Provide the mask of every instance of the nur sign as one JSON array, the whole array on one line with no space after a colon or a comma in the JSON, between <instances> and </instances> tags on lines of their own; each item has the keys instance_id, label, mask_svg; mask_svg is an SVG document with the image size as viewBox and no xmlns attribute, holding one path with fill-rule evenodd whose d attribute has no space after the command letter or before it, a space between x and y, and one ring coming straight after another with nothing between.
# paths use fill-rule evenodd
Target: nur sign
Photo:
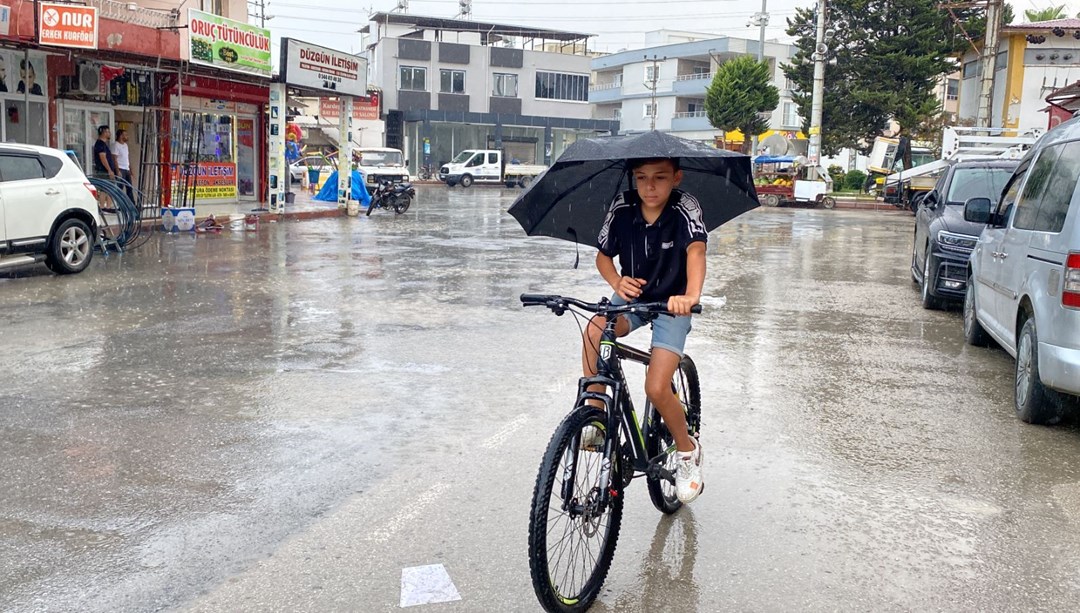
<instances>
[{"instance_id":1,"label":"nur sign","mask_svg":"<svg viewBox=\"0 0 1080 613\"><path fill-rule=\"evenodd\" d=\"M92 6L40 3L39 8L38 23L39 27L38 40L40 44L73 48L98 49L98 19L97 8Z\"/></svg>"}]
</instances>

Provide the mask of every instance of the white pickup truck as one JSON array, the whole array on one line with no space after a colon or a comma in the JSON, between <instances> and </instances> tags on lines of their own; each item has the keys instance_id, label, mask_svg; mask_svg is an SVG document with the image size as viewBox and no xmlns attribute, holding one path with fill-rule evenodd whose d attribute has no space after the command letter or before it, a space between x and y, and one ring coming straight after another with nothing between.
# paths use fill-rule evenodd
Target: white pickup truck
<instances>
[{"instance_id":1,"label":"white pickup truck","mask_svg":"<svg viewBox=\"0 0 1080 613\"><path fill-rule=\"evenodd\" d=\"M397 183L410 181L410 176L403 153L399 149L387 148L364 147L352 149L360 158L359 167L365 178L367 190L373 193L380 181L388 180Z\"/></svg>"},{"instance_id":2,"label":"white pickup truck","mask_svg":"<svg viewBox=\"0 0 1080 613\"><path fill-rule=\"evenodd\" d=\"M507 161L501 150L466 150L461 152L452 160L440 168L439 179L451 187L458 184L464 187L469 187L474 183L503 184L508 187L519 186L524 187L548 168L542 165L516 163L516 160Z\"/></svg>"}]
</instances>

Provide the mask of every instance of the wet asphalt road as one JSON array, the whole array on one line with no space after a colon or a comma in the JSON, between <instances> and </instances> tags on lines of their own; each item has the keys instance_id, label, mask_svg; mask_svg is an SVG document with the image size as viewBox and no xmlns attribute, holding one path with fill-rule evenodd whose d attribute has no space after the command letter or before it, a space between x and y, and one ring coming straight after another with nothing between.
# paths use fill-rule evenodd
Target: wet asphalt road
<instances>
[{"instance_id":1,"label":"wet asphalt road","mask_svg":"<svg viewBox=\"0 0 1080 613\"><path fill-rule=\"evenodd\" d=\"M595 300L606 292L584 250L580 270L573 270L574 247L545 239L526 239L504 210L515 191L425 188L407 215L270 224L257 234L159 237L137 253L95 261L88 272L71 278L51 277L44 268L0 276L0 611L397 611L402 568L442 563L462 600L416 607L421 611L535 611L526 556L527 513L536 470L549 435L571 404L578 374L577 329L570 318L518 306L521 291L551 291ZM965 347L958 313L922 311L908 273L912 219L900 214L780 209L754 211L711 235L705 307L687 345L703 374L707 494L671 519L653 510L641 481L629 488L621 538L597 611L961 611L1072 610L1080 594L1080 430L1025 426L1012 415L1012 362L1003 351Z\"/></svg>"}]
</instances>

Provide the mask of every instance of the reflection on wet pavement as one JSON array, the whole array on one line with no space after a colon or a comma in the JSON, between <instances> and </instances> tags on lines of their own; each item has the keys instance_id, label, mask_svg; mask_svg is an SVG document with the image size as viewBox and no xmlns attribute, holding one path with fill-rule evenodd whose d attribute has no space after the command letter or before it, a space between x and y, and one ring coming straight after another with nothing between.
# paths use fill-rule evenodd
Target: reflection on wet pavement
<instances>
[{"instance_id":1,"label":"reflection on wet pavement","mask_svg":"<svg viewBox=\"0 0 1080 613\"><path fill-rule=\"evenodd\" d=\"M607 293L585 249L577 271L573 245L525 237L505 210L516 191L425 188L408 214L266 225L259 234L161 236L136 253L95 261L86 273L63 279L35 269L0 275L0 326L5 354L0 374L0 608L16 610L395 610L403 568L443 563L463 600L435 605L447 611L535 611L525 555L527 513L535 472L548 437L573 400L577 371L577 329L568 319L519 308L518 293L545 290L594 300ZM900 214L780 209L754 211L710 236L707 313L697 318L687 349L702 369L707 494L673 518L659 516L638 481L629 489L619 548L596 611L834 610L1068 610L1079 597L1080 431L1024 426L1012 416L1011 361L1005 352L964 346L958 312L923 312L909 279L911 218Z\"/></svg>"}]
</instances>

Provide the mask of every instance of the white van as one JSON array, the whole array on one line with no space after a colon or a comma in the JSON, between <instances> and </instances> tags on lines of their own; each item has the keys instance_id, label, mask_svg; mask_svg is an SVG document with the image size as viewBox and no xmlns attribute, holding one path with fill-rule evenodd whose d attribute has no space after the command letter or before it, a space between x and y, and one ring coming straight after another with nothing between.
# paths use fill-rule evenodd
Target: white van
<instances>
[{"instance_id":1,"label":"white van","mask_svg":"<svg viewBox=\"0 0 1080 613\"><path fill-rule=\"evenodd\" d=\"M964 308L964 333L969 344L984 344L989 335L1016 359L1015 404L1018 415L1024 422L1045 424L1058 422L1069 396L1080 396L1080 189L1080 119L1073 119L1046 133L1021 161L996 205L986 198L972 199L965 204L965 218L970 222L987 223L971 256Z\"/></svg>"}]
</instances>

